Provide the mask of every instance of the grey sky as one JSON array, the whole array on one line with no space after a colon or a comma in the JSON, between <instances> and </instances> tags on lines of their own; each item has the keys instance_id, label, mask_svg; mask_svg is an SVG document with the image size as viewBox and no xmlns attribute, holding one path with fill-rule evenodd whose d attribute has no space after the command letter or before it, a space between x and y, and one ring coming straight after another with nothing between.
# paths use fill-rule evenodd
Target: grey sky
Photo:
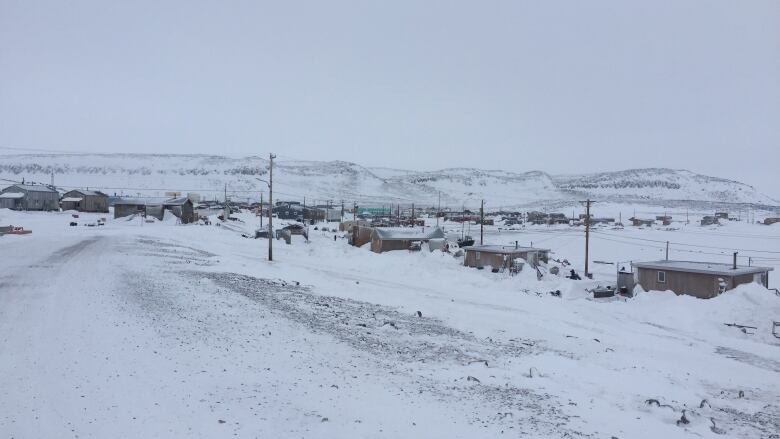
<instances>
[{"instance_id":1,"label":"grey sky","mask_svg":"<svg viewBox=\"0 0 780 439\"><path fill-rule=\"evenodd\" d=\"M366 165L426 169L459 166L572 173L654 166L681 168L753 183L769 196L780 197L780 0L558 1L459 2L451 1L322 2L197 1L109 2L0 0L0 146L107 152L254 153L274 151L287 156L320 160L343 159Z\"/></svg>"}]
</instances>

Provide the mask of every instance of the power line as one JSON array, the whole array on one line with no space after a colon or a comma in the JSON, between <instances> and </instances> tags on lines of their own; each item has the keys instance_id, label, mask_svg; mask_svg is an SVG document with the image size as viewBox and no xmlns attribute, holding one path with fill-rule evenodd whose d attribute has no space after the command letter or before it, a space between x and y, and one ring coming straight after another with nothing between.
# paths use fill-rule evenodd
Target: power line
<instances>
[{"instance_id":1,"label":"power line","mask_svg":"<svg viewBox=\"0 0 780 439\"><path fill-rule=\"evenodd\" d=\"M744 252L766 253L773 254L780 254L780 251L749 249L745 249L725 247L710 246L697 244L692 244L660 240L627 236L621 236L621 238L628 239L665 244L667 242L676 245L689 247L710 249L735 251ZM598 234L610 236L614 236L616 235L603 232L592 232Z\"/></svg>"}]
</instances>

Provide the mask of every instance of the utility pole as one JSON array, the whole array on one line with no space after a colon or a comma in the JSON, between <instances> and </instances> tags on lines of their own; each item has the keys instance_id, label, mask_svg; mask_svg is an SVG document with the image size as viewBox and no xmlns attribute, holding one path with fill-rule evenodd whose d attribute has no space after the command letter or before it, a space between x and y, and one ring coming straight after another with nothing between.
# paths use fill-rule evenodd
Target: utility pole
<instances>
[{"instance_id":1,"label":"utility pole","mask_svg":"<svg viewBox=\"0 0 780 439\"><path fill-rule=\"evenodd\" d=\"M261 230L263 226L263 214L262 210L263 206L263 192L261 192L260 207L260 226Z\"/></svg>"},{"instance_id":2,"label":"utility pole","mask_svg":"<svg viewBox=\"0 0 780 439\"><path fill-rule=\"evenodd\" d=\"M483 245L484 231L484 200L481 201L480 216L480 245Z\"/></svg>"},{"instance_id":3,"label":"utility pole","mask_svg":"<svg viewBox=\"0 0 780 439\"><path fill-rule=\"evenodd\" d=\"M666 241L666 251L665 258L668 262L669 258L669 241Z\"/></svg>"},{"instance_id":4,"label":"utility pole","mask_svg":"<svg viewBox=\"0 0 780 439\"><path fill-rule=\"evenodd\" d=\"M344 202L345 201L341 200L341 222L345 221L344 220Z\"/></svg>"},{"instance_id":5,"label":"utility pole","mask_svg":"<svg viewBox=\"0 0 780 439\"><path fill-rule=\"evenodd\" d=\"M439 227L439 219L441 211L441 202L440 204L441 198L441 191L438 191L438 203L436 219L436 226Z\"/></svg>"},{"instance_id":6,"label":"utility pole","mask_svg":"<svg viewBox=\"0 0 780 439\"><path fill-rule=\"evenodd\" d=\"M356 202L353 202L353 214L352 235L352 245L357 247L358 229L356 218L357 206Z\"/></svg>"},{"instance_id":7,"label":"utility pole","mask_svg":"<svg viewBox=\"0 0 780 439\"><path fill-rule=\"evenodd\" d=\"M269 244L268 251L268 260L273 262L273 248L272 250L273 236L272 216L273 206L272 192L273 182L273 160L276 156L271 153L269 156L269 214L268 221L269 233L268 240Z\"/></svg>"},{"instance_id":8,"label":"utility pole","mask_svg":"<svg viewBox=\"0 0 780 439\"><path fill-rule=\"evenodd\" d=\"M590 212L591 200L587 199L586 204L585 230L585 276L588 277L589 273L589 240L590 218Z\"/></svg>"}]
</instances>

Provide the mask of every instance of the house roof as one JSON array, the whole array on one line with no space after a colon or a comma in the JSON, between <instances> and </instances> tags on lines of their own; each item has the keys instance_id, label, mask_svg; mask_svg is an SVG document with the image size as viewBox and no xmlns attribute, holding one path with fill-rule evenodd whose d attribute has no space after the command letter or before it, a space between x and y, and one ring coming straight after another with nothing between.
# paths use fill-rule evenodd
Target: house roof
<instances>
[{"instance_id":1,"label":"house roof","mask_svg":"<svg viewBox=\"0 0 780 439\"><path fill-rule=\"evenodd\" d=\"M521 246L517 247L510 245L511 246L495 245L476 245L474 246L470 246L464 247L465 250L470 251L475 251L487 253L506 254L510 254L532 252L534 251L549 252L551 249L536 248L532 247L523 247Z\"/></svg>"},{"instance_id":2,"label":"house roof","mask_svg":"<svg viewBox=\"0 0 780 439\"><path fill-rule=\"evenodd\" d=\"M183 205L190 201L188 197L182 197L178 198L174 198L163 201L163 205L167 206L171 206L178 205L178 206Z\"/></svg>"},{"instance_id":3,"label":"house roof","mask_svg":"<svg viewBox=\"0 0 780 439\"><path fill-rule=\"evenodd\" d=\"M42 185L24 184L15 184L8 187L13 187L20 188L20 189L31 192L52 192L57 193L57 191L47 186Z\"/></svg>"},{"instance_id":4,"label":"house roof","mask_svg":"<svg viewBox=\"0 0 780 439\"><path fill-rule=\"evenodd\" d=\"M85 196L106 196L107 198L107 195L101 192L97 191L85 190L79 189L75 189L70 191L66 193L75 192L81 194Z\"/></svg>"},{"instance_id":5,"label":"house roof","mask_svg":"<svg viewBox=\"0 0 780 439\"><path fill-rule=\"evenodd\" d=\"M154 204L161 204L158 202L148 202L147 200L138 198L120 198L114 202L114 206L118 205L124 205L146 206L147 203Z\"/></svg>"},{"instance_id":6,"label":"house roof","mask_svg":"<svg viewBox=\"0 0 780 439\"><path fill-rule=\"evenodd\" d=\"M1 194L0 193L0 198L5 199L19 199L24 197L25 195L24 193L12 192L6 192Z\"/></svg>"},{"instance_id":7,"label":"house roof","mask_svg":"<svg viewBox=\"0 0 780 439\"><path fill-rule=\"evenodd\" d=\"M720 275L725 276L734 276L767 272L774 269L769 267L743 266L737 266L737 269L733 269L733 264L686 261L673 261L661 260L656 261L632 263L634 267L647 269L684 272L691 273Z\"/></svg>"},{"instance_id":8,"label":"house roof","mask_svg":"<svg viewBox=\"0 0 780 439\"><path fill-rule=\"evenodd\" d=\"M374 228L373 235L382 240L419 240L442 239L445 237L444 233L440 228L436 228L424 232L415 227L416 228Z\"/></svg>"}]
</instances>

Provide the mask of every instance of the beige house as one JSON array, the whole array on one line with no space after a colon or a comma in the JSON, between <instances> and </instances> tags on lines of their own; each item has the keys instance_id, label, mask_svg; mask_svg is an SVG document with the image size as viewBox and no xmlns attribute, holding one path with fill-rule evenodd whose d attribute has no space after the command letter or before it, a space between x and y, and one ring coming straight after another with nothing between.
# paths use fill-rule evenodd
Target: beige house
<instances>
[{"instance_id":1,"label":"beige house","mask_svg":"<svg viewBox=\"0 0 780 439\"><path fill-rule=\"evenodd\" d=\"M516 259L523 259L530 265L535 266L542 262L548 262L550 249L515 246L488 245L473 246L465 247L464 265L470 267L479 268L490 267L494 269L511 268Z\"/></svg>"},{"instance_id":2,"label":"beige house","mask_svg":"<svg viewBox=\"0 0 780 439\"><path fill-rule=\"evenodd\" d=\"M434 228L424 232L419 226L412 228L374 228L371 234L371 252L379 253L396 250L407 250L411 249L413 243L418 242L422 243L434 240L440 240L445 238L444 232L439 228Z\"/></svg>"},{"instance_id":3,"label":"beige house","mask_svg":"<svg viewBox=\"0 0 780 439\"><path fill-rule=\"evenodd\" d=\"M661 291L670 290L678 294L685 294L700 298L712 298L739 285L754 282L758 283L767 288L769 273L774 268L739 266L731 264L682 261L671 261L663 260L661 261L634 263L636 281L643 289Z\"/></svg>"},{"instance_id":4,"label":"beige house","mask_svg":"<svg viewBox=\"0 0 780 439\"><path fill-rule=\"evenodd\" d=\"M62 211L69 210L74 210L82 212L100 212L105 213L109 212L108 203L108 195L98 191L83 190L77 189L64 193L61 202Z\"/></svg>"}]
</instances>

